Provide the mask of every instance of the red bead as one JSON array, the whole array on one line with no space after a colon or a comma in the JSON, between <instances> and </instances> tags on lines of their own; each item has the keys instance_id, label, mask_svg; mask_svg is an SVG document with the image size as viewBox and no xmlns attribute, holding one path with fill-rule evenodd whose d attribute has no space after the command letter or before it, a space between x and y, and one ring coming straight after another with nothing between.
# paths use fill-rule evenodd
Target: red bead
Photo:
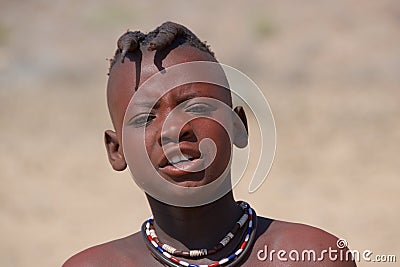
<instances>
[{"instance_id":1,"label":"red bead","mask_svg":"<svg viewBox=\"0 0 400 267\"><path fill-rule=\"evenodd\" d=\"M176 258L172 256L171 257L170 259L172 259L170 260L176 263L179 263L179 260Z\"/></svg>"},{"instance_id":2,"label":"red bead","mask_svg":"<svg viewBox=\"0 0 400 267\"><path fill-rule=\"evenodd\" d=\"M245 248L247 242L243 242L240 248L243 249Z\"/></svg>"},{"instance_id":3,"label":"red bead","mask_svg":"<svg viewBox=\"0 0 400 267\"><path fill-rule=\"evenodd\" d=\"M215 262L213 263L208 265L208 267L211 267L220 266L219 262Z\"/></svg>"}]
</instances>

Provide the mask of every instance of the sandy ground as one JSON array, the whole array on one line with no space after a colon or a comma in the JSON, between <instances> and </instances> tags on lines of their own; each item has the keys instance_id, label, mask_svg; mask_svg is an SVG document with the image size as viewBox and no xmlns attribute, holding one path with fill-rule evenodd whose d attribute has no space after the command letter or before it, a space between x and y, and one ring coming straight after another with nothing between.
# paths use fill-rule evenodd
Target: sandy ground
<instances>
[{"instance_id":1,"label":"sandy ground","mask_svg":"<svg viewBox=\"0 0 400 267\"><path fill-rule=\"evenodd\" d=\"M220 61L244 71L264 90L274 112L277 128L277 154L271 173L261 188L254 194L247 193L248 182L242 181L234 192L239 198L249 200L261 215L318 226L347 240L351 249L368 249L377 254L395 254L400 261L399 201L400 147L400 47L400 5L398 1L261 1L196 1L192 2L164 1L27 1L0 1L0 137L3 151L0 155L0 266L59 266L71 255L89 246L127 235L138 230L141 223L150 213L142 192L136 186L128 173L114 173L108 164L102 139L104 130L111 127L105 103L105 88L108 64L105 59L112 56L118 36L127 29L149 31L168 19L185 24L210 44ZM389 263L369 263L362 261L358 266L397 266Z\"/></svg>"}]
</instances>

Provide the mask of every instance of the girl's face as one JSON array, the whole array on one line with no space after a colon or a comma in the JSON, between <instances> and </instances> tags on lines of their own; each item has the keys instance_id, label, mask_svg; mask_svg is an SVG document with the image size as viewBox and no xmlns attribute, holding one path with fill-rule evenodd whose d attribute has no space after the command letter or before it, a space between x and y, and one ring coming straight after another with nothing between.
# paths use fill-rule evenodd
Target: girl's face
<instances>
[{"instance_id":1,"label":"girl's face","mask_svg":"<svg viewBox=\"0 0 400 267\"><path fill-rule=\"evenodd\" d=\"M219 177L229 166L232 150L232 140L230 133L234 131L230 92L226 89L209 83L192 83L181 85L166 92L161 86L145 87L140 87L143 82L159 71L154 62L154 52L145 52L139 61L136 57L131 61L127 60L123 63L116 63L111 71L108 86L108 101L111 117L117 133L119 143L122 147L122 131L124 127L124 140L128 140L123 147L126 153L121 155L129 155L128 162L131 169L135 176L147 177L151 173L150 168L166 180L174 184L187 187L197 187L210 183ZM216 61L208 54L192 47L184 46L172 50L162 62L164 68L187 62L198 61ZM139 91L135 93L135 87L139 86ZM145 151L139 148L144 145ZM139 82L136 77L140 73Z\"/></svg>"},{"instance_id":2,"label":"girl's face","mask_svg":"<svg viewBox=\"0 0 400 267\"><path fill-rule=\"evenodd\" d=\"M169 91L160 98L153 107L147 106L132 102L125 121L125 141L124 148L136 153L129 153L131 158L127 159L134 164L133 169L141 161L140 167L133 170L134 175L144 175L147 170L139 170L144 166L149 167L144 160L147 156L151 163L151 167L163 178L175 184L187 187L195 187L207 184L219 177L226 169L230 160L232 146L226 127L231 127L229 119L230 115L223 106L221 90L216 86L202 83L184 85ZM137 101L156 103L152 98L152 92L142 92L141 96ZM146 151L140 152L140 142L144 142ZM209 138L212 143L204 142L201 148L200 142Z\"/></svg>"}]
</instances>

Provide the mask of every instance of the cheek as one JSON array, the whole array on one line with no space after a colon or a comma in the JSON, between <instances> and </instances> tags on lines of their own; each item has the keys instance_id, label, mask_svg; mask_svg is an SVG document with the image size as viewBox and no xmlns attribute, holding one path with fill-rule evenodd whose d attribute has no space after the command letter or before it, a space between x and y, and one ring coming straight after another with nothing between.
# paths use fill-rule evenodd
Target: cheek
<instances>
[{"instance_id":1,"label":"cheek","mask_svg":"<svg viewBox=\"0 0 400 267\"><path fill-rule=\"evenodd\" d=\"M196 133L197 137L201 140L205 138L210 138L215 144L217 148L217 157L226 156L230 157L230 152L232 145L227 129L220 123L213 120L207 119L202 119L204 120L199 120L198 125L194 126Z\"/></svg>"},{"instance_id":2,"label":"cheek","mask_svg":"<svg viewBox=\"0 0 400 267\"><path fill-rule=\"evenodd\" d=\"M143 129L128 129L124 131L123 144L123 150L125 155L129 156L136 162L142 162L146 159L150 158L152 161L151 155L154 154L155 146L158 144L155 139L155 134L148 130L143 131Z\"/></svg>"},{"instance_id":3,"label":"cheek","mask_svg":"<svg viewBox=\"0 0 400 267\"><path fill-rule=\"evenodd\" d=\"M211 122L204 123L197 128L199 132L199 140L206 138L210 138L214 143L217 149L214 161L211 164L206 170L205 174L207 178L207 182L211 182L219 177L229 168L229 164L231 156L232 151L232 147L229 135L226 129L218 122L213 121Z\"/></svg>"},{"instance_id":4,"label":"cheek","mask_svg":"<svg viewBox=\"0 0 400 267\"><path fill-rule=\"evenodd\" d=\"M142 155L149 157L153 164L156 160L158 160L157 156L161 148L158 142L157 133L157 131L155 131L150 127L148 127L145 132L145 137L143 138L142 136L141 140L145 141L146 155Z\"/></svg>"}]
</instances>

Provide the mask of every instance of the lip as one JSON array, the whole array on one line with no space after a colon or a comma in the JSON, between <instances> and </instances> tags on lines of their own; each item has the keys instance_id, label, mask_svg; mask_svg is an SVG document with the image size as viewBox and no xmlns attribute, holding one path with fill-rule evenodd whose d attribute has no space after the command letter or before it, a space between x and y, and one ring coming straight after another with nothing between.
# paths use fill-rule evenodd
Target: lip
<instances>
[{"instance_id":1,"label":"lip","mask_svg":"<svg viewBox=\"0 0 400 267\"><path fill-rule=\"evenodd\" d=\"M199 172L199 171L204 164L204 160L199 158L200 159L194 159L194 160L179 164L172 165L168 165L160 169L162 172L170 177L178 177L190 174L190 173Z\"/></svg>"},{"instance_id":2,"label":"lip","mask_svg":"<svg viewBox=\"0 0 400 267\"><path fill-rule=\"evenodd\" d=\"M197 172L202 169L202 167L204 164L204 160L201 156L200 152L197 150L185 147L177 146L165 149L165 153L159 163L158 167L160 171L171 177L177 177L185 175L192 173ZM181 154L186 155L192 158L192 160L178 163L174 164L169 164L168 158L170 159Z\"/></svg>"}]
</instances>

